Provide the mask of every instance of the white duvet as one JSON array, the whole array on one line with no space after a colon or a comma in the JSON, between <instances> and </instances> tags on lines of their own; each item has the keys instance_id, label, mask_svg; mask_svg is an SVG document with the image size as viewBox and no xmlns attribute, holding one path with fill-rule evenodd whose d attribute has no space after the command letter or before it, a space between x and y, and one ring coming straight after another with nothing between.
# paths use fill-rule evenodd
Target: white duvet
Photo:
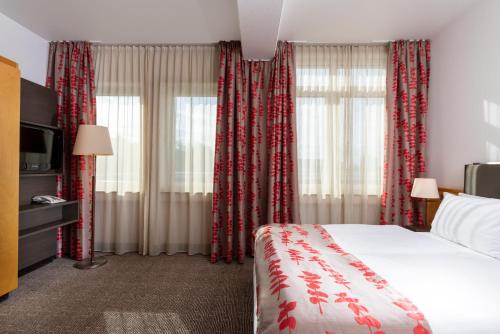
<instances>
[{"instance_id":1,"label":"white duvet","mask_svg":"<svg viewBox=\"0 0 500 334\"><path fill-rule=\"evenodd\" d=\"M322 225L341 247L355 256L378 274L387 280L392 287L411 300L425 315L434 334L500 334L500 261L428 233L417 233L395 226L349 225Z\"/></svg>"}]
</instances>

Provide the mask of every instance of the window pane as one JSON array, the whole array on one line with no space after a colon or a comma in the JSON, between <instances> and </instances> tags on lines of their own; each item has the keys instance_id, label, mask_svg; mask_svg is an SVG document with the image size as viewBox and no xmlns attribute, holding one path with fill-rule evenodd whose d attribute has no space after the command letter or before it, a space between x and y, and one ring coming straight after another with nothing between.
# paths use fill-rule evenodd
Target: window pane
<instances>
[{"instance_id":1,"label":"window pane","mask_svg":"<svg viewBox=\"0 0 500 334\"><path fill-rule=\"evenodd\" d=\"M353 192L358 194L364 191L370 195L378 195L382 192L383 162L384 122L385 102L385 98L354 98L351 100L352 106L352 132L350 138L352 145L351 155L349 158L351 162L351 169Z\"/></svg>"},{"instance_id":2,"label":"window pane","mask_svg":"<svg viewBox=\"0 0 500 334\"><path fill-rule=\"evenodd\" d=\"M98 156L96 168L96 191L125 193L126 192L139 192L142 161L141 149L142 141L142 135L141 131L142 117L140 96L96 96L96 124L108 127L114 152L113 156Z\"/></svg>"},{"instance_id":3,"label":"window pane","mask_svg":"<svg viewBox=\"0 0 500 334\"><path fill-rule=\"evenodd\" d=\"M297 91L310 92L328 92L331 94L339 94L344 95L349 91L353 93L358 91L368 93L374 93L385 94L386 78L386 68L358 67L348 69L341 67L331 72L327 67L298 67L296 70Z\"/></svg>"},{"instance_id":4,"label":"window pane","mask_svg":"<svg viewBox=\"0 0 500 334\"><path fill-rule=\"evenodd\" d=\"M386 89L386 68L355 68L353 70L354 86L359 89L380 91L385 93Z\"/></svg>"},{"instance_id":5,"label":"window pane","mask_svg":"<svg viewBox=\"0 0 500 334\"><path fill-rule=\"evenodd\" d=\"M300 67L296 69L296 80L298 89L307 90L327 90L329 86L329 82L330 78L329 69L322 67Z\"/></svg>"},{"instance_id":6,"label":"window pane","mask_svg":"<svg viewBox=\"0 0 500 334\"><path fill-rule=\"evenodd\" d=\"M217 97L212 97L181 96L176 98L175 121L175 144L176 148L175 159L175 176L174 185L175 191L199 193L203 193L212 192L213 186L213 170L215 146L216 107L217 103Z\"/></svg>"},{"instance_id":7,"label":"window pane","mask_svg":"<svg viewBox=\"0 0 500 334\"><path fill-rule=\"evenodd\" d=\"M302 97L297 99L297 130L299 170L299 182L305 192L317 192L321 179L320 175L321 171L321 164L324 163L325 148L323 143L324 131L323 125L325 121L325 115L326 109L325 98L318 98Z\"/></svg>"}]
</instances>

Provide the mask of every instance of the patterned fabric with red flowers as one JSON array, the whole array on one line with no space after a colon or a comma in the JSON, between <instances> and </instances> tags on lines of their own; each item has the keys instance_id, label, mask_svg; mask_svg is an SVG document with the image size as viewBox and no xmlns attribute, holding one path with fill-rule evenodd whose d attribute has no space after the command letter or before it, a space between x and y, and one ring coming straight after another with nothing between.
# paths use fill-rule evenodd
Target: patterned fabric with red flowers
<instances>
[{"instance_id":1,"label":"patterned fabric with red flowers","mask_svg":"<svg viewBox=\"0 0 500 334\"><path fill-rule=\"evenodd\" d=\"M390 43L387 83L387 111L388 125L386 137L386 149L384 167L384 183L381 204L380 224L404 225L423 224L423 206L421 202L414 202L410 196L414 178L423 177L426 170L425 152L426 140L426 117L428 109L428 95L430 71L430 41L399 41Z\"/></svg>"},{"instance_id":2,"label":"patterned fabric with red flowers","mask_svg":"<svg viewBox=\"0 0 500 334\"><path fill-rule=\"evenodd\" d=\"M257 304L257 333L338 333L355 334L359 333L386 334L431 334L430 328L424 316L412 302L397 292L383 279L357 258L343 249L321 225L302 225L299 229L296 225L286 224L274 224L261 227L256 234L255 265Z\"/></svg>"},{"instance_id":3,"label":"patterned fabric with red flowers","mask_svg":"<svg viewBox=\"0 0 500 334\"><path fill-rule=\"evenodd\" d=\"M253 254L253 235L258 227L270 221L277 222L298 222L297 175L294 165L296 155L293 83L294 74L292 46L287 43L280 43L275 58L271 61L243 61L240 42L220 42L220 71L218 83L216 138L214 166L213 212L211 261L216 262L221 256L229 263L235 258L242 264L246 254ZM264 133L267 124L267 137Z\"/></svg>"},{"instance_id":4,"label":"patterned fabric with red flowers","mask_svg":"<svg viewBox=\"0 0 500 334\"><path fill-rule=\"evenodd\" d=\"M91 231L92 186L93 160L90 156L73 156L72 152L79 124L95 124L96 118L95 93L93 61L91 45L89 42L50 42L46 87L56 90L57 96L57 118L58 126L64 130L64 157L62 177L58 177L58 196L68 200L79 200L79 221L75 224L58 230L58 245L57 256L61 257L67 255L75 259L80 260L89 256L91 245L90 241Z\"/></svg>"},{"instance_id":5,"label":"patterned fabric with red flowers","mask_svg":"<svg viewBox=\"0 0 500 334\"><path fill-rule=\"evenodd\" d=\"M267 146L269 163L268 170L268 196L270 203L268 211L268 223L300 223L299 214L297 159L296 126L295 101L295 70L293 45L287 42L279 42L272 64L268 97L267 128Z\"/></svg>"},{"instance_id":6,"label":"patterned fabric with red flowers","mask_svg":"<svg viewBox=\"0 0 500 334\"><path fill-rule=\"evenodd\" d=\"M216 262L220 256L224 256L227 262L231 262L234 255L241 264L247 253L253 253L252 235L263 220L263 188L263 163L264 153L261 148L263 144L264 110L264 94L269 67L266 62L252 62L244 61L241 52L240 42L220 42L220 74L218 84L218 95L214 173L212 242L211 261Z\"/></svg>"}]
</instances>

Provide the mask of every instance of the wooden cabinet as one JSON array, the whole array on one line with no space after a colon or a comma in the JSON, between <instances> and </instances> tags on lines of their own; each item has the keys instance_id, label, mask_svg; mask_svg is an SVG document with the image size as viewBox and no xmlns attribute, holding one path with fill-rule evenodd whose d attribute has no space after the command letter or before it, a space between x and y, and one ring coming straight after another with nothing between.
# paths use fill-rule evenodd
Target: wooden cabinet
<instances>
[{"instance_id":1,"label":"wooden cabinet","mask_svg":"<svg viewBox=\"0 0 500 334\"><path fill-rule=\"evenodd\" d=\"M57 172L41 173L21 173L19 183L19 257L18 267L20 275L30 271L47 262L56 256L57 240L57 231L58 227L69 225L78 221L79 214L78 201L72 201L56 204L46 205L34 204L30 201L34 195L51 195L56 196L57 190ZM57 95L55 91L21 78L21 96L20 119L22 124L54 130L60 130L56 126Z\"/></svg>"},{"instance_id":2,"label":"wooden cabinet","mask_svg":"<svg viewBox=\"0 0 500 334\"><path fill-rule=\"evenodd\" d=\"M16 63L0 56L0 296L7 294L18 287L18 237L19 229L18 225L19 195L19 152L20 96L20 71Z\"/></svg>"}]
</instances>

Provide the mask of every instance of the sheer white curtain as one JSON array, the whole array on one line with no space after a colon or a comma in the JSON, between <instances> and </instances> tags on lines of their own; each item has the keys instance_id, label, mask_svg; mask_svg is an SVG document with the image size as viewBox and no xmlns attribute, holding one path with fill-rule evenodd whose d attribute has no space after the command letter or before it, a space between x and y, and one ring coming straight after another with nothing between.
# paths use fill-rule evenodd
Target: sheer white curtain
<instances>
[{"instance_id":1,"label":"sheer white curtain","mask_svg":"<svg viewBox=\"0 0 500 334\"><path fill-rule=\"evenodd\" d=\"M297 83L296 101L297 109L299 183L301 219L302 223L356 223L373 224L378 223L383 174L387 53L387 46L362 46L348 45L344 46L326 45L297 44L295 48Z\"/></svg>"},{"instance_id":2,"label":"sheer white curtain","mask_svg":"<svg viewBox=\"0 0 500 334\"><path fill-rule=\"evenodd\" d=\"M199 46L177 45L161 46L94 45L96 80L97 123L109 127L115 153L113 157L98 157L97 166L96 235L96 250L120 253L138 250L141 254L156 255L163 252L170 254L180 252L209 254L210 241L214 143L215 139L217 62L217 45Z\"/></svg>"}]
</instances>

